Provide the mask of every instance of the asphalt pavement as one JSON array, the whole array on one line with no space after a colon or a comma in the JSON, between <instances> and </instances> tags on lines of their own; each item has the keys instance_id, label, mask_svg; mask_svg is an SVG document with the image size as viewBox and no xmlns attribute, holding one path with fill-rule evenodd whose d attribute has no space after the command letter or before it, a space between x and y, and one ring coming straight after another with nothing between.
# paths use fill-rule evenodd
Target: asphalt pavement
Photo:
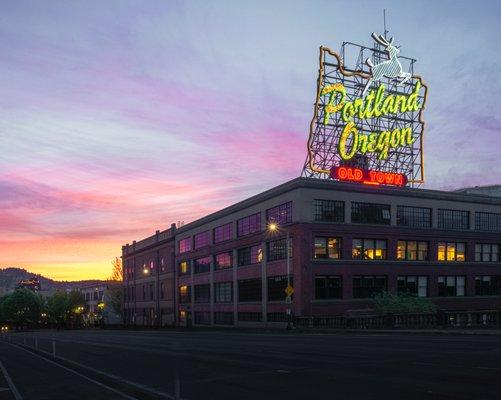
<instances>
[{"instance_id":1,"label":"asphalt pavement","mask_svg":"<svg viewBox=\"0 0 501 400\"><path fill-rule=\"evenodd\" d=\"M193 399L357 399L501 399L501 336L379 333L310 333L246 333L235 331L180 331L78 331L13 333L9 341L0 342L0 360L23 400L38 399ZM0 377L0 399L16 399L10 391L1 389L7 387L4 377ZM52 339L56 343L56 359L52 355ZM36 346L38 351L30 350Z\"/></svg>"}]
</instances>

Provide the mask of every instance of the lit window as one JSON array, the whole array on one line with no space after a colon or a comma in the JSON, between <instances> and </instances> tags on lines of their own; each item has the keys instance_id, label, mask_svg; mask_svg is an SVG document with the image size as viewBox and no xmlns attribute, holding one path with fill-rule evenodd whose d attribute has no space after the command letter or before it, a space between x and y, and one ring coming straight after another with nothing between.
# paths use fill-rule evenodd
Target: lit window
<instances>
[{"instance_id":1,"label":"lit window","mask_svg":"<svg viewBox=\"0 0 501 400\"><path fill-rule=\"evenodd\" d=\"M387 240L365 239L353 239L352 244L352 258L355 259L376 260L387 259Z\"/></svg>"},{"instance_id":2,"label":"lit window","mask_svg":"<svg viewBox=\"0 0 501 400\"><path fill-rule=\"evenodd\" d=\"M191 296L190 287L189 287L185 285L179 287L179 293L180 303L187 303L191 302Z\"/></svg>"},{"instance_id":3,"label":"lit window","mask_svg":"<svg viewBox=\"0 0 501 400\"><path fill-rule=\"evenodd\" d=\"M465 243L459 242L438 242L438 252L437 257L439 261L454 261L461 262L465 261L465 247L466 249Z\"/></svg>"},{"instance_id":4,"label":"lit window","mask_svg":"<svg viewBox=\"0 0 501 400\"><path fill-rule=\"evenodd\" d=\"M262 249L260 245L256 245L254 246L248 247L237 250L237 256L238 266L242 266L247 265L254 264L258 263L262 261Z\"/></svg>"},{"instance_id":5,"label":"lit window","mask_svg":"<svg viewBox=\"0 0 501 400\"><path fill-rule=\"evenodd\" d=\"M315 237L314 246L314 259L341 259L341 239L339 238L319 237Z\"/></svg>"},{"instance_id":6,"label":"lit window","mask_svg":"<svg viewBox=\"0 0 501 400\"><path fill-rule=\"evenodd\" d=\"M188 274L189 274L189 262L187 261L183 261L179 263L179 272L181 275Z\"/></svg>"}]
</instances>

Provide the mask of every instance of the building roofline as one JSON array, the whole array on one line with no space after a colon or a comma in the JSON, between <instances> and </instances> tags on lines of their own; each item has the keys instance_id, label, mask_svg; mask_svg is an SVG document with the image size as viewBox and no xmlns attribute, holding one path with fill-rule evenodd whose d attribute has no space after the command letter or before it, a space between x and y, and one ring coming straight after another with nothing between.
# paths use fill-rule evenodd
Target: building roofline
<instances>
[{"instance_id":1,"label":"building roofline","mask_svg":"<svg viewBox=\"0 0 501 400\"><path fill-rule=\"evenodd\" d=\"M496 189L501 188L501 184L491 184L489 185L480 185L476 186L464 187L458 189L452 190L455 192L465 191L468 190L487 189Z\"/></svg>"},{"instance_id":2,"label":"building roofline","mask_svg":"<svg viewBox=\"0 0 501 400\"><path fill-rule=\"evenodd\" d=\"M501 205L501 198L496 198L484 195L427 189L421 189L405 187L373 186L315 178L310 178L298 177L260 193L189 223L177 229L176 234L180 234L228 215L269 199L296 189L302 188L323 189L330 189L334 188L340 191L345 191L361 193L367 193L398 196L405 197L424 198L436 200L454 201L495 205Z\"/></svg>"}]
</instances>

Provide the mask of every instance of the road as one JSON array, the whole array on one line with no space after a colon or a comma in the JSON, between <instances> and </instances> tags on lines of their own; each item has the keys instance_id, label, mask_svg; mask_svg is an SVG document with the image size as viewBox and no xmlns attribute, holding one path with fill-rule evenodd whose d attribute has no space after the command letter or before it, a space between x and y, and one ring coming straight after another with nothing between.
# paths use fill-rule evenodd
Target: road
<instances>
[{"instance_id":1,"label":"road","mask_svg":"<svg viewBox=\"0 0 501 400\"><path fill-rule=\"evenodd\" d=\"M468 335L372 334L318 334L250 333L223 331L67 331L61 332L12 333L12 342L34 346L35 335L39 350L52 352L52 336L56 341L56 355L62 358L62 367L14 344L0 341L0 361L23 400L40 399L117 399L174 398L177 385L182 399L312 399L317 398L340 399L501 399L501 336ZM10 390L2 390L0 399L16 399ZM7 388L4 377L0 375L0 388Z\"/></svg>"}]
</instances>

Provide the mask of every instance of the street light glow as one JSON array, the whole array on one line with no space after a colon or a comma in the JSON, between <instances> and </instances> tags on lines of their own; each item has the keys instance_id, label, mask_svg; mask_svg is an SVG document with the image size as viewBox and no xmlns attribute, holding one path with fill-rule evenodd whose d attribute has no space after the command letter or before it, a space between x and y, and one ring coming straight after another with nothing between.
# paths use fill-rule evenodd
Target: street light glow
<instances>
[{"instance_id":1,"label":"street light glow","mask_svg":"<svg viewBox=\"0 0 501 400\"><path fill-rule=\"evenodd\" d=\"M268 224L268 229L270 232L274 232L278 230L278 224L274 222L272 222Z\"/></svg>"}]
</instances>

